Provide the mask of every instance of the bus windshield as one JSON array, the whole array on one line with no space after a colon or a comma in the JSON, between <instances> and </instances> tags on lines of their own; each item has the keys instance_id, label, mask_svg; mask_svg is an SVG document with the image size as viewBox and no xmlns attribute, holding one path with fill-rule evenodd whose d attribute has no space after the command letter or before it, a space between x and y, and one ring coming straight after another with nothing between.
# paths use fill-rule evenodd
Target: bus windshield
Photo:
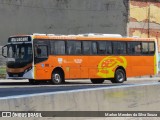
<instances>
[{"instance_id":1,"label":"bus windshield","mask_svg":"<svg viewBox=\"0 0 160 120\"><path fill-rule=\"evenodd\" d=\"M12 44L8 45L8 49L7 56L8 59L9 57L8 62L12 61L17 62L22 62L20 63L25 62L31 62L33 58L32 48L32 44L30 43L31 44L27 43L22 43L24 44Z\"/></svg>"}]
</instances>

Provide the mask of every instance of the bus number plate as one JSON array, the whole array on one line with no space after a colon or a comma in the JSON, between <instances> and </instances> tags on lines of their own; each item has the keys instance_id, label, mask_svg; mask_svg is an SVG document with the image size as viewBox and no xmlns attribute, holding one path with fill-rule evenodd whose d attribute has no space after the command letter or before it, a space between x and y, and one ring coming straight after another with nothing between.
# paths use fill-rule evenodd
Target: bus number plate
<instances>
[{"instance_id":1,"label":"bus number plate","mask_svg":"<svg viewBox=\"0 0 160 120\"><path fill-rule=\"evenodd\" d=\"M18 77L18 74L14 74L13 77Z\"/></svg>"}]
</instances>

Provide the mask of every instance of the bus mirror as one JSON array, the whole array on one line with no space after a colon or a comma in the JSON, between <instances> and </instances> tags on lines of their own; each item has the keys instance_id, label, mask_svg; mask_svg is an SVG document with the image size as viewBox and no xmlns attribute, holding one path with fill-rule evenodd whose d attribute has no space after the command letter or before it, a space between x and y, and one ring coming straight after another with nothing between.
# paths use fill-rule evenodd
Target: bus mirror
<instances>
[{"instance_id":1,"label":"bus mirror","mask_svg":"<svg viewBox=\"0 0 160 120\"><path fill-rule=\"evenodd\" d=\"M6 58L7 56L7 45L6 45L2 47L2 56Z\"/></svg>"}]
</instances>

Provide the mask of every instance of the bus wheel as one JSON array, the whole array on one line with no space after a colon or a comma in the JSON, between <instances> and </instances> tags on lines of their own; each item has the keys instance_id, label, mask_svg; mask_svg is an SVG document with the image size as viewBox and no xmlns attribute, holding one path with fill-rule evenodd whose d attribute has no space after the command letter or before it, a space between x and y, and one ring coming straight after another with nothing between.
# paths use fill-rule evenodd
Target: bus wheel
<instances>
[{"instance_id":1,"label":"bus wheel","mask_svg":"<svg viewBox=\"0 0 160 120\"><path fill-rule=\"evenodd\" d=\"M64 82L64 78L62 73L59 71L54 71L52 74L52 79L51 80L53 84L62 84Z\"/></svg>"},{"instance_id":2,"label":"bus wheel","mask_svg":"<svg viewBox=\"0 0 160 120\"><path fill-rule=\"evenodd\" d=\"M91 79L91 82L94 84L99 84L104 82L104 79Z\"/></svg>"},{"instance_id":3,"label":"bus wheel","mask_svg":"<svg viewBox=\"0 0 160 120\"><path fill-rule=\"evenodd\" d=\"M124 83L122 82L126 81L126 75L124 71L125 70L120 69L117 69L115 73L115 78L110 81L113 83Z\"/></svg>"},{"instance_id":4,"label":"bus wheel","mask_svg":"<svg viewBox=\"0 0 160 120\"><path fill-rule=\"evenodd\" d=\"M32 85L37 85L41 82L33 79L29 79L29 83Z\"/></svg>"}]
</instances>

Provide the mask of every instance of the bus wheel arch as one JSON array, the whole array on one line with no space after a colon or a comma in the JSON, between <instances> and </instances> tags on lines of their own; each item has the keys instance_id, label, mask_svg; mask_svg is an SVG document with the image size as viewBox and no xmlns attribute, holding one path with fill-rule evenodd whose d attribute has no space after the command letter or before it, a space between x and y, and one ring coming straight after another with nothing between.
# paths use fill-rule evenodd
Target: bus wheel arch
<instances>
[{"instance_id":1,"label":"bus wheel arch","mask_svg":"<svg viewBox=\"0 0 160 120\"><path fill-rule=\"evenodd\" d=\"M119 65L115 71L114 78L115 79L111 79L111 82L114 83L124 83L122 82L127 81L126 74L126 69L125 71L124 67L120 66Z\"/></svg>"},{"instance_id":2,"label":"bus wheel arch","mask_svg":"<svg viewBox=\"0 0 160 120\"><path fill-rule=\"evenodd\" d=\"M57 67L53 69L55 70L52 71L51 78L51 82L54 84L61 84L65 82L65 78L64 71L61 67Z\"/></svg>"}]
</instances>

